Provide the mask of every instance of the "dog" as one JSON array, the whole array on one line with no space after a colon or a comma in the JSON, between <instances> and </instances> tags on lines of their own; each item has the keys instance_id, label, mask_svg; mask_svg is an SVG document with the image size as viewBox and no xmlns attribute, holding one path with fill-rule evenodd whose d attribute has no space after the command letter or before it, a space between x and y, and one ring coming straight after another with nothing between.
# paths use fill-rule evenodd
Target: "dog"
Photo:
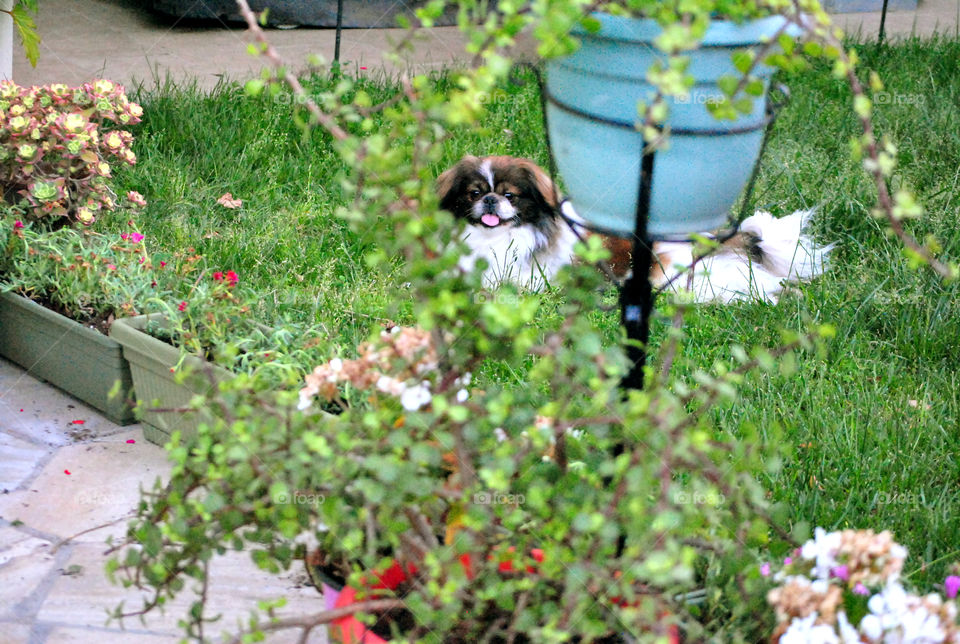
<instances>
[{"instance_id":1,"label":"dog","mask_svg":"<svg viewBox=\"0 0 960 644\"><path fill-rule=\"evenodd\" d=\"M476 271L480 259L487 263L481 279L484 286L492 289L507 281L534 292L548 286L560 269L574 261L574 244L591 233L568 201L562 200L548 174L531 160L507 156L466 156L437 179L436 188L441 207L465 223L461 238L469 250L459 261L459 267L466 272ZM810 280L825 271L832 245L817 245L803 232L815 212L807 209L779 219L760 211L743 221L737 233L704 258L694 263L696 248L691 242L655 242L650 277L654 287L691 293L696 302L705 303L755 299L775 303L786 284ZM611 253L610 267L621 278L630 270L630 240L604 236L604 243Z\"/></svg>"}]
</instances>

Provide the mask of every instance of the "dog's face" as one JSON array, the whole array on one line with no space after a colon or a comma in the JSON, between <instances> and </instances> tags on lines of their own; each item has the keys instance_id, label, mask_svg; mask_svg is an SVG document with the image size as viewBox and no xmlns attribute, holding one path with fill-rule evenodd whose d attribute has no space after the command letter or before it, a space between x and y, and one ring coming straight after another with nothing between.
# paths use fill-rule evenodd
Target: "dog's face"
<instances>
[{"instance_id":1,"label":"dog's face","mask_svg":"<svg viewBox=\"0 0 960 644\"><path fill-rule=\"evenodd\" d=\"M485 157L466 156L453 167L442 174L437 181L437 189L441 207L469 224L492 229L503 226L514 227L529 224L539 227L552 225L556 220L557 197L552 183L542 169L529 160L503 156Z\"/></svg>"}]
</instances>

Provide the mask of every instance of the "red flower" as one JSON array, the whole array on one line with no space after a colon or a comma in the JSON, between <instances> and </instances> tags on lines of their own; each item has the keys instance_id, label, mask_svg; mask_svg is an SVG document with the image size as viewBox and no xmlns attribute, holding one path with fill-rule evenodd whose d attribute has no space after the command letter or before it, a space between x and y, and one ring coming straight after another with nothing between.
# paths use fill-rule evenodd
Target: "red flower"
<instances>
[{"instance_id":1,"label":"red flower","mask_svg":"<svg viewBox=\"0 0 960 644\"><path fill-rule=\"evenodd\" d=\"M226 273L226 278L231 286L235 286L239 281L238 274L231 270Z\"/></svg>"},{"instance_id":2,"label":"red flower","mask_svg":"<svg viewBox=\"0 0 960 644\"><path fill-rule=\"evenodd\" d=\"M21 229L25 226L24 225L21 220L18 220L14 222L14 229Z\"/></svg>"},{"instance_id":3,"label":"red flower","mask_svg":"<svg viewBox=\"0 0 960 644\"><path fill-rule=\"evenodd\" d=\"M166 266L167 262L163 261L160 261L160 267L163 268Z\"/></svg>"},{"instance_id":4,"label":"red flower","mask_svg":"<svg viewBox=\"0 0 960 644\"><path fill-rule=\"evenodd\" d=\"M182 312L183 311L187 308L187 303L186 301L182 301L178 306L178 310Z\"/></svg>"},{"instance_id":5,"label":"red flower","mask_svg":"<svg viewBox=\"0 0 960 644\"><path fill-rule=\"evenodd\" d=\"M214 281L221 281L224 279L224 275L222 271L218 271L214 272L213 277Z\"/></svg>"}]
</instances>

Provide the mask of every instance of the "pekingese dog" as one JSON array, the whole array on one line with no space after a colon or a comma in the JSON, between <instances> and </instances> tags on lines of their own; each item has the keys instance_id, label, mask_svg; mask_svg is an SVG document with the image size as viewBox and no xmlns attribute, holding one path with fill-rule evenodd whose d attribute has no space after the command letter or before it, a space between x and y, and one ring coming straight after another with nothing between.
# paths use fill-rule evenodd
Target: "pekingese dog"
<instances>
[{"instance_id":1,"label":"pekingese dog","mask_svg":"<svg viewBox=\"0 0 960 644\"><path fill-rule=\"evenodd\" d=\"M578 236L590 235L569 202L561 200L547 173L530 160L506 156L465 157L438 178L436 185L441 207L466 223L462 238L470 251L458 262L462 271L476 271L478 260L486 260L482 283L491 288L509 281L523 288L539 290L548 285L562 267L572 262ZM808 280L823 272L832 246L818 246L803 232L814 211L799 211L778 220L765 212L758 212L742 222L739 232L690 269L696 250L691 242L655 242L651 280L655 286L690 291L698 302L758 299L775 303L785 284ZM605 243L612 253L611 266L622 275L629 269L630 240L605 236Z\"/></svg>"}]
</instances>

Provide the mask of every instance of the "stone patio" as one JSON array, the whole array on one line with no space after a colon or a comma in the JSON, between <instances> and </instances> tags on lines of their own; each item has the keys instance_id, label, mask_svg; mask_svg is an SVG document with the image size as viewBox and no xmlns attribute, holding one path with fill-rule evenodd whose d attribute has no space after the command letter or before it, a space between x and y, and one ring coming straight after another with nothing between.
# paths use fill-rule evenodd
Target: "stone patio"
<instances>
[{"instance_id":1,"label":"stone patio","mask_svg":"<svg viewBox=\"0 0 960 644\"><path fill-rule=\"evenodd\" d=\"M104 419L93 409L31 376L20 368L0 358L0 644L31 644L174 643L183 636L176 622L188 611L194 595L187 591L141 624L135 617L124 624L107 623L107 611L126 601L127 610L139 607L143 594L109 582L105 574L107 537L121 538L139 499L139 490L167 477L170 467L164 450L144 440L139 425L120 427ZM277 576L258 570L246 553L229 553L213 561L210 588L210 614L223 616L208 631L212 636L228 630L234 632L260 600L285 597L289 603L277 613L286 616L309 614L323 610L322 598L299 569ZM278 643L296 641L297 631L278 632L266 641ZM310 643L326 642L324 635L317 632Z\"/></svg>"}]
</instances>

